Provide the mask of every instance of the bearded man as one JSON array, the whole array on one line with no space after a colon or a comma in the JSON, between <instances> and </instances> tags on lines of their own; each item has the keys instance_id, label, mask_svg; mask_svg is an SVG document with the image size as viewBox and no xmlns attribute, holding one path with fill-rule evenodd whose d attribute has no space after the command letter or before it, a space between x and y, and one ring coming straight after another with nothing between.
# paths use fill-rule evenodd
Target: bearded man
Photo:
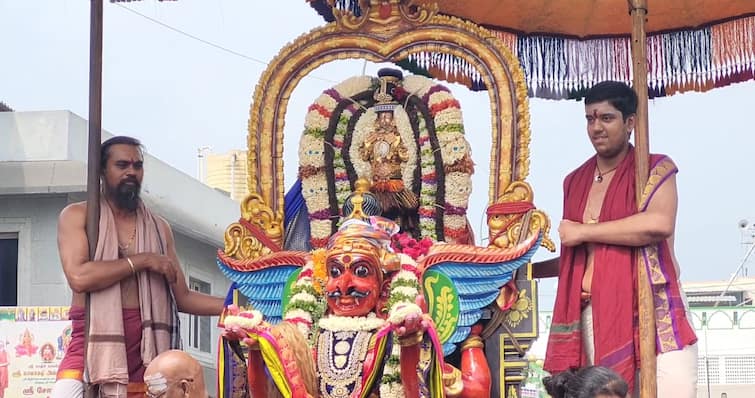
<instances>
[{"instance_id":1,"label":"bearded man","mask_svg":"<svg viewBox=\"0 0 755 398\"><path fill-rule=\"evenodd\" d=\"M73 292L70 316L73 326L72 339L60 366L52 398L82 397L84 393L84 363L88 372L86 382L97 387L102 397L143 397L146 391L143 378L146 365L161 352L180 347L177 311L198 315L219 315L223 308L223 300L189 290L175 251L174 236L168 223L148 210L138 195L144 174L142 148L139 141L131 137L117 136L103 142L101 149L101 179L103 190L100 205L99 235L94 259L89 259L89 244L85 230L87 206L86 202L73 203L61 211L58 228L58 244L63 270ZM85 321L89 318L89 336L85 343Z\"/></svg>"}]
</instances>

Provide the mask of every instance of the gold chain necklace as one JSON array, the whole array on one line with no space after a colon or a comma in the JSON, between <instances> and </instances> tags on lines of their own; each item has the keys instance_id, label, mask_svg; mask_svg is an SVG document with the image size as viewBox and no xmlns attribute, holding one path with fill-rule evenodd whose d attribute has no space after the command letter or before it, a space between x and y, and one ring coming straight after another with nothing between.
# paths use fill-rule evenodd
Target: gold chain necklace
<instances>
[{"instance_id":1,"label":"gold chain necklace","mask_svg":"<svg viewBox=\"0 0 755 398\"><path fill-rule=\"evenodd\" d=\"M118 244L119 250L120 248L121 253L125 253L130 247L133 243L135 239L136 229L137 229L136 222L136 218L134 221L134 227L130 238L126 244L125 245L121 245L120 241Z\"/></svg>"}]
</instances>

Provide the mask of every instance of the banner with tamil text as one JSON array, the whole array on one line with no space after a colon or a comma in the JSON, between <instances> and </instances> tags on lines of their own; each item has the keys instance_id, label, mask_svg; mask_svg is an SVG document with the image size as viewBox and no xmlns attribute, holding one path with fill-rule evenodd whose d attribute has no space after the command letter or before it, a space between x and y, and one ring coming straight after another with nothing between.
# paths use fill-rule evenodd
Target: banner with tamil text
<instances>
[{"instance_id":1,"label":"banner with tamil text","mask_svg":"<svg viewBox=\"0 0 755 398\"><path fill-rule=\"evenodd\" d=\"M71 323L68 319L69 307L51 306L40 306L38 307L0 307L0 397L37 398L49 398L56 376L58 366L64 355L71 338Z\"/></svg>"}]
</instances>

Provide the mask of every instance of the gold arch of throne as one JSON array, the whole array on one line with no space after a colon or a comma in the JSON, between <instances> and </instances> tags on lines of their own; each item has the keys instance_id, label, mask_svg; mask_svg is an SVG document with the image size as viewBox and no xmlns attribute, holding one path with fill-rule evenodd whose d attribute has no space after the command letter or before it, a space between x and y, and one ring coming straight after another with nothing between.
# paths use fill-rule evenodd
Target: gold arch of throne
<instances>
[{"instance_id":1,"label":"gold arch of throne","mask_svg":"<svg viewBox=\"0 0 755 398\"><path fill-rule=\"evenodd\" d=\"M259 201L265 204L277 215L282 217L284 192L283 173L283 132L288 101L292 92L302 78L317 67L334 60L359 58L375 62L398 62L413 54L424 53L449 54L461 59L477 69L489 92L492 132L489 202L496 203L513 181L524 181L529 171L530 128L526 86L523 73L517 60L497 37L487 30L475 24L451 17L435 15L436 7L432 4L417 6L406 0L372 0L362 2L363 17L356 17L351 14L334 10L337 21L316 29L299 37L280 51L263 73L255 89L248 128L248 185L251 194L259 194ZM282 242L282 236L267 236L278 243Z\"/></svg>"}]
</instances>

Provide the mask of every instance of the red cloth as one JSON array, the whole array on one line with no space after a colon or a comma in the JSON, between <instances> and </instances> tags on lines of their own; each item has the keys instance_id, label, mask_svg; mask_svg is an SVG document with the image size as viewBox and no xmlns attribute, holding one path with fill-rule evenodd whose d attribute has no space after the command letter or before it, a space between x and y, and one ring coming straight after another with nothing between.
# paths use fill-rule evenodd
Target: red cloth
<instances>
[{"instance_id":1,"label":"red cloth","mask_svg":"<svg viewBox=\"0 0 755 398\"><path fill-rule=\"evenodd\" d=\"M594 255L592 293L591 299L595 341L595 364L612 368L633 387L639 359L638 338L637 289L637 250L633 247L602 244L594 244ZM545 369L553 373L587 365L582 342L581 319L581 303L582 283L586 265L586 248L584 244L576 247L561 247L559 283L549 341L546 354ZM675 339L671 344L676 350L695 342L696 337L686 317L675 268L667 242L658 243L659 264L666 283L654 287L654 291L659 297L665 294L667 304L655 300L660 309L670 307L670 311L666 312L656 310L657 316L661 316L670 323ZM631 146L629 152L618 168L607 190L600 216L600 221L610 221L625 218L638 212L635 191L635 173L634 150ZM593 156L564 180L564 219L582 222L590 188L593 182L597 158ZM663 161L665 165L673 165L665 155L651 155L650 163L651 169ZM666 180L662 177L654 190ZM674 166L668 174L677 173Z\"/></svg>"},{"instance_id":2,"label":"red cloth","mask_svg":"<svg viewBox=\"0 0 755 398\"><path fill-rule=\"evenodd\" d=\"M4 397L5 393L5 389L9 386L8 370L8 365L9 367L8 360L7 351L3 350L0 354L0 398Z\"/></svg>"},{"instance_id":3,"label":"red cloth","mask_svg":"<svg viewBox=\"0 0 755 398\"><path fill-rule=\"evenodd\" d=\"M72 328L71 341L59 366L57 379L70 378L80 379L84 368L84 343L85 311L83 307L70 307L69 318L72 322ZM129 382L143 383L144 368L141 358L141 320L140 309L123 309L123 316L125 340L129 378Z\"/></svg>"}]
</instances>

